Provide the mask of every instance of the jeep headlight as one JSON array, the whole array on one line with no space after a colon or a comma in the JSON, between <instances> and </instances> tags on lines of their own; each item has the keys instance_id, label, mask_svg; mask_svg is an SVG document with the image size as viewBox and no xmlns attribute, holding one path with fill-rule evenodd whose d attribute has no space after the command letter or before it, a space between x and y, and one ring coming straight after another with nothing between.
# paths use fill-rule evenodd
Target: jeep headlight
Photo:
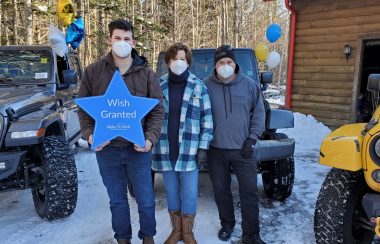
<instances>
[{"instance_id":1,"label":"jeep headlight","mask_svg":"<svg viewBox=\"0 0 380 244\"><path fill-rule=\"evenodd\" d=\"M371 141L369 145L369 151L370 157L374 163L378 166L380 166L380 135L376 135Z\"/></svg>"},{"instance_id":2,"label":"jeep headlight","mask_svg":"<svg viewBox=\"0 0 380 244\"><path fill-rule=\"evenodd\" d=\"M378 157L380 157L380 139L378 139L375 144L374 147L375 152Z\"/></svg>"}]
</instances>

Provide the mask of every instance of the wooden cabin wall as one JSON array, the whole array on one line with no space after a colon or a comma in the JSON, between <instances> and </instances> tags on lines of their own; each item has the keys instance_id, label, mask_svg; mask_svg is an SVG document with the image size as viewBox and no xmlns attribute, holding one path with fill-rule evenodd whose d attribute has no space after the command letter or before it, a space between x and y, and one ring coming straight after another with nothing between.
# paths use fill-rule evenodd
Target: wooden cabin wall
<instances>
[{"instance_id":1,"label":"wooden cabin wall","mask_svg":"<svg viewBox=\"0 0 380 244\"><path fill-rule=\"evenodd\" d=\"M291 109L305 114L311 114L326 125L336 127L354 121L350 116L353 90L356 89L354 85L354 77L356 66L356 51L359 37L371 33L380 33L380 0L292 0L297 13L296 38L292 94ZM353 48L351 56L347 60L342 50L347 43Z\"/></svg>"}]
</instances>

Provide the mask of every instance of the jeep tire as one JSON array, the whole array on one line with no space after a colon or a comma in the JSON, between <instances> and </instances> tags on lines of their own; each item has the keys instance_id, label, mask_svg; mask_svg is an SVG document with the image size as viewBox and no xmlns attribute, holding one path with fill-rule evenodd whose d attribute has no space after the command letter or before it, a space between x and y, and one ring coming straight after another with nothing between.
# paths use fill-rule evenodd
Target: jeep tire
<instances>
[{"instance_id":1,"label":"jeep tire","mask_svg":"<svg viewBox=\"0 0 380 244\"><path fill-rule=\"evenodd\" d=\"M47 136L37 151L37 159L40 167L39 174L40 182L32 190L33 199L36 211L41 218L45 218L49 220L53 220L66 217L73 213L77 203L78 187L77 171L73 154L67 141L62 136Z\"/></svg>"},{"instance_id":2,"label":"jeep tire","mask_svg":"<svg viewBox=\"0 0 380 244\"><path fill-rule=\"evenodd\" d=\"M295 174L294 169L294 158L295 157L291 156L286 158L270 161L261 162L260 164L261 166L262 180L265 193L271 198L279 201L283 201L291 195L293 187ZM269 132L265 132L263 140L275 140L286 139L289 137L285 134L281 133Z\"/></svg>"},{"instance_id":3,"label":"jeep tire","mask_svg":"<svg viewBox=\"0 0 380 244\"><path fill-rule=\"evenodd\" d=\"M314 226L315 238L317 243L343 243L347 244L360 243L362 244L371 243L374 237L374 227L370 222L362 206L362 199L364 195L370 191L365 182L362 172L354 172L333 168L328 174L322 186L317 199L314 217Z\"/></svg>"}]
</instances>

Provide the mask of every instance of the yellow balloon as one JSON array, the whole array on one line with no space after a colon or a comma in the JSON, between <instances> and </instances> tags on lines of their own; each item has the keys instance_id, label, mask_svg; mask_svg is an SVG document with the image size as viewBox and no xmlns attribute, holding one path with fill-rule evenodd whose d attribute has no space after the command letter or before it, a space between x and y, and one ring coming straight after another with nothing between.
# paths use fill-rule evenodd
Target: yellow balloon
<instances>
[{"instance_id":1,"label":"yellow balloon","mask_svg":"<svg viewBox=\"0 0 380 244\"><path fill-rule=\"evenodd\" d=\"M75 16L75 11L71 0L58 0L57 7L57 15L60 20L66 25L70 25L74 20Z\"/></svg>"},{"instance_id":2,"label":"yellow balloon","mask_svg":"<svg viewBox=\"0 0 380 244\"><path fill-rule=\"evenodd\" d=\"M269 48L267 44L261 42L257 44L255 48L255 53L258 60L263 61L267 60L269 53Z\"/></svg>"}]
</instances>

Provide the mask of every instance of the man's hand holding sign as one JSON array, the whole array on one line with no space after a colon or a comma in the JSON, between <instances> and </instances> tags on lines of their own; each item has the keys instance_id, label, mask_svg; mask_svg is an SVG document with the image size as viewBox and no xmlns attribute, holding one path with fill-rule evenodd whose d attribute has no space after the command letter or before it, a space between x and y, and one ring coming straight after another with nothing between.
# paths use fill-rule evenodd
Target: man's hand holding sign
<instances>
[{"instance_id":1,"label":"man's hand holding sign","mask_svg":"<svg viewBox=\"0 0 380 244\"><path fill-rule=\"evenodd\" d=\"M152 142L147 139L145 139L141 121L159 102L159 100L150 98L134 96L131 95L118 70L115 72L105 94L101 96L96 96L80 98L76 99L76 104L80 106L83 110L95 120L94 134L90 136L89 141L93 150L98 151L102 150L105 146L109 144L111 140L117 137L121 137L133 143L136 151L141 152L149 152L152 146Z\"/></svg>"}]
</instances>

